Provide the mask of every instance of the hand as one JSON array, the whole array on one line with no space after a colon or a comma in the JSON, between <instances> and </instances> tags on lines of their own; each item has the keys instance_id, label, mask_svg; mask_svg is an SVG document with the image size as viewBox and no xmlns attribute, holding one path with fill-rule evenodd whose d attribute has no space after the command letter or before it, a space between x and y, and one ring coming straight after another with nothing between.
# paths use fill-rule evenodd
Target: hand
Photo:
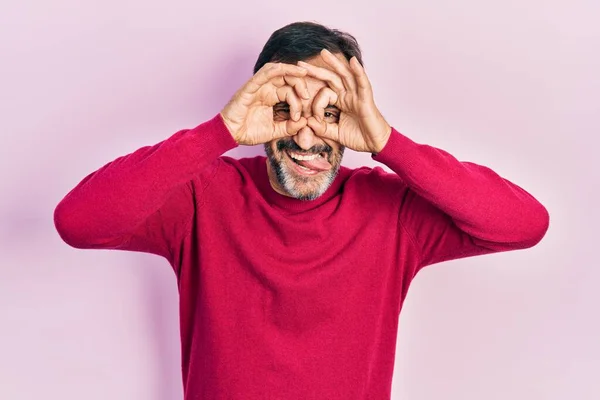
<instances>
[{"instance_id":1,"label":"hand","mask_svg":"<svg viewBox=\"0 0 600 400\"><path fill-rule=\"evenodd\" d=\"M279 63L267 63L242 87L236 93L220 113L225 124L238 144L243 145L253 145L265 143L275 139L294 135L307 124L307 119L301 116L302 105L300 98L309 99L309 93L304 77L307 73L306 69L295 65ZM287 120L274 121L273 106L281 102L286 102L289 106L291 118Z\"/></svg>"},{"instance_id":2,"label":"hand","mask_svg":"<svg viewBox=\"0 0 600 400\"><path fill-rule=\"evenodd\" d=\"M298 65L308 70L308 75L326 82L328 86L323 88L315 97L312 104L313 116L308 119L307 123L316 135L333 140L355 151L378 153L383 149L391 134L391 127L385 120L375 104L371 85L363 68L355 57L348 62L337 57L327 50L322 50L321 55L323 59L331 69L318 67L304 62L298 62ZM341 112L338 123L327 123L324 119L324 111L330 105L337 107Z\"/></svg>"}]
</instances>

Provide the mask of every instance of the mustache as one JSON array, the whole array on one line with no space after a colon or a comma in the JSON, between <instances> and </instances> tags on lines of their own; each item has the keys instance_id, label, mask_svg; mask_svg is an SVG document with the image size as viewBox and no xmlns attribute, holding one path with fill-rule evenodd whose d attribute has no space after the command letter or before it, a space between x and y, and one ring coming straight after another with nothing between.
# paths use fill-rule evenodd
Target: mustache
<instances>
[{"instance_id":1,"label":"mustache","mask_svg":"<svg viewBox=\"0 0 600 400\"><path fill-rule=\"evenodd\" d=\"M319 154L325 152L329 155L333 150L330 146L326 144L322 145L316 145L307 150L302 149L295 141L290 139L286 140L287 139L282 139L277 142L277 150L280 151L287 150L291 150L300 153L306 153Z\"/></svg>"}]
</instances>

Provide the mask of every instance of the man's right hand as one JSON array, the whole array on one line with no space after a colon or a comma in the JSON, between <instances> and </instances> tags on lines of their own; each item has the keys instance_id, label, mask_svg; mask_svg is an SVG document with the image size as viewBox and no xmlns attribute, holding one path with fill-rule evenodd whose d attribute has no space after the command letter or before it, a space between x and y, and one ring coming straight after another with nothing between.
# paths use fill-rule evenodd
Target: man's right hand
<instances>
[{"instance_id":1,"label":"man's right hand","mask_svg":"<svg viewBox=\"0 0 600 400\"><path fill-rule=\"evenodd\" d=\"M305 79L308 70L291 64L279 63L267 63L238 91L220 113L223 120L233 137L239 145L255 145L265 143L275 139L294 135L307 124L307 119L301 116L302 106L301 99L309 99L309 94ZM274 119L273 107L279 103L287 103L289 107L290 118L284 119Z\"/></svg>"}]
</instances>

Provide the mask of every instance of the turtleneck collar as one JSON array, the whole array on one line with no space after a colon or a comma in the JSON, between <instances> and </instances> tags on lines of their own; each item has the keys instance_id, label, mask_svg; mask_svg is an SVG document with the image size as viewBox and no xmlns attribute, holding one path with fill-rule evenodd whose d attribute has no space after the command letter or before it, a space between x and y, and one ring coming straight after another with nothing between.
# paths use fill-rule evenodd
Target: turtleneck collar
<instances>
[{"instance_id":1,"label":"turtleneck collar","mask_svg":"<svg viewBox=\"0 0 600 400\"><path fill-rule=\"evenodd\" d=\"M327 202L340 193L341 186L348 176L350 170L347 167L341 166L334 180L329 187L321 196L314 200L300 200L289 196L283 195L274 190L270 183L267 165L268 161L267 157L261 156L259 162L259 171L257 179L257 185L267 201L271 204L277 207L293 213L297 213L310 210L318 207Z\"/></svg>"}]
</instances>

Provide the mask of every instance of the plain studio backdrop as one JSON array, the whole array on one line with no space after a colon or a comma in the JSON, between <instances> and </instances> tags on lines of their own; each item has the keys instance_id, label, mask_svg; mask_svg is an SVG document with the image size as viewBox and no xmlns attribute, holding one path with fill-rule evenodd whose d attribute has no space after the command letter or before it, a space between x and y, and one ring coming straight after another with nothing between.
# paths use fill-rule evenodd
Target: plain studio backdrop
<instances>
[{"instance_id":1,"label":"plain studio backdrop","mask_svg":"<svg viewBox=\"0 0 600 400\"><path fill-rule=\"evenodd\" d=\"M600 116L600 3L595 0L530 0L480 1L475 0L243 2L116 0L24 0L0 3L0 399L170 400L182 398L176 280L168 262L157 256L129 252L76 250L63 243L53 227L52 212L62 197L86 175L119 156L160 141L182 128L191 128L216 115L239 86L249 78L258 53L273 31L292 21L312 20L353 33L359 40L378 105L391 124L413 140L447 150L461 160L485 164L530 192L548 208L552 223L545 239L533 249L478 257L434 265L422 270L411 286L400 320L392 398L398 400L479 399L600 399L600 341L598 235ZM347 151L345 166L376 165L368 155ZM228 155L243 156L263 153L260 146L234 149Z\"/></svg>"}]
</instances>

